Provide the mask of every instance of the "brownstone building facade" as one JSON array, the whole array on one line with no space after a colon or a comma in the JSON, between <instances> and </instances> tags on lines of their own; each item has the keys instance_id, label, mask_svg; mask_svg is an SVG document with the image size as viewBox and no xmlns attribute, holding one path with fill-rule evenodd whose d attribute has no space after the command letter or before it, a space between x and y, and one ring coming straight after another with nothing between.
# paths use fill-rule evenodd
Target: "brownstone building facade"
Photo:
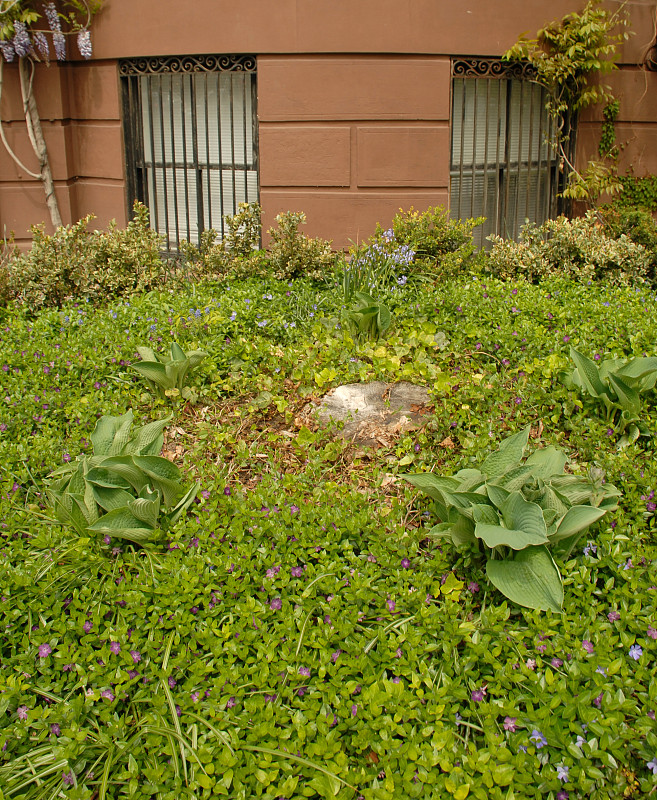
<instances>
[{"instance_id":1,"label":"brownstone building facade","mask_svg":"<svg viewBox=\"0 0 657 800\"><path fill-rule=\"evenodd\" d=\"M584 5L578 0L558 0L548 5L537 0L464 0L458 4L440 0L202 0L183 4L169 0L108 0L92 25L93 59L36 67L35 88L64 222L71 222L92 211L100 228L113 219L125 225L133 197L147 201L154 225L174 243L181 238L196 238L202 228L221 227L221 218L243 200L260 200L266 227L281 210L305 211L307 233L331 239L338 248L368 237L378 221L385 225L400 207L451 206L453 215L485 214L491 219L490 228L512 232L525 217L540 219L552 212L559 167L546 146L547 125L539 89L524 76L505 71L498 58L524 32L530 33ZM650 2L630 5L632 35L617 59L621 69L608 78L621 102L616 134L623 145L620 168L640 176L657 173L657 74L641 67L655 34L655 10ZM31 223L48 220L42 187L0 149L0 229L26 243ZM15 67L5 65L1 112L6 138L26 165L36 167L25 130ZM600 112L578 122L576 159L580 165L595 153Z\"/></svg>"}]
</instances>

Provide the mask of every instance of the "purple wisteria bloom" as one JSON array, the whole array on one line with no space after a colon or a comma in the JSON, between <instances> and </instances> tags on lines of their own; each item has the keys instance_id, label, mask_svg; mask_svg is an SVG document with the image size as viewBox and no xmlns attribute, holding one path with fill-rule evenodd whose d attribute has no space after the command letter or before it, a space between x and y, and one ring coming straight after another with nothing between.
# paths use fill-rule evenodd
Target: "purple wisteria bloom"
<instances>
[{"instance_id":1,"label":"purple wisteria bloom","mask_svg":"<svg viewBox=\"0 0 657 800\"><path fill-rule=\"evenodd\" d=\"M77 38L78 49L82 57L87 60L92 57L92 46L90 34L88 30L84 29L79 32Z\"/></svg>"},{"instance_id":2,"label":"purple wisteria bloom","mask_svg":"<svg viewBox=\"0 0 657 800\"><path fill-rule=\"evenodd\" d=\"M14 31L15 33L12 41L15 52L19 57L23 57L29 55L32 49L30 37L26 27L24 23L18 20L14 20Z\"/></svg>"}]
</instances>

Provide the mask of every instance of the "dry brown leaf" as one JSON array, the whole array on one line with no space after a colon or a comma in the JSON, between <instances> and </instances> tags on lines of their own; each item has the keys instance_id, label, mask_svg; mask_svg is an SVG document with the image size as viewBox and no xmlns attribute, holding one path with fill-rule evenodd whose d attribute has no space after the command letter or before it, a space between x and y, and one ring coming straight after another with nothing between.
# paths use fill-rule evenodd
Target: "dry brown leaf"
<instances>
[{"instance_id":1,"label":"dry brown leaf","mask_svg":"<svg viewBox=\"0 0 657 800\"><path fill-rule=\"evenodd\" d=\"M456 446L455 445L453 441L450 437L446 437L443 441L440 442L440 446L452 449Z\"/></svg>"}]
</instances>

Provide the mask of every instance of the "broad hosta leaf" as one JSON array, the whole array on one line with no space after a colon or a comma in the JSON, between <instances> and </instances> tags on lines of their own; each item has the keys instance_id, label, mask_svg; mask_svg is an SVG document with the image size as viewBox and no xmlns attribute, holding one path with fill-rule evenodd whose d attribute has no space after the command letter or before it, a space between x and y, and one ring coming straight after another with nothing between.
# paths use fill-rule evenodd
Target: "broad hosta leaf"
<instances>
[{"instance_id":1,"label":"broad hosta leaf","mask_svg":"<svg viewBox=\"0 0 657 800\"><path fill-rule=\"evenodd\" d=\"M598 368L594 362L578 352L575 348L571 347L570 352L571 357L575 363L576 367L577 376L586 390L594 397L601 397L608 394L607 390L600 378Z\"/></svg>"},{"instance_id":2,"label":"broad hosta leaf","mask_svg":"<svg viewBox=\"0 0 657 800\"><path fill-rule=\"evenodd\" d=\"M169 523L173 525L186 511L193 502L200 487L199 483L195 483L181 499L172 510L169 516Z\"/></svg>"},{"instance_id":3,"label":"broad hosta leaf","mask_svg":"<svg viewBox=\"0 0 657 800\"><path fill-rule=\"evenodd\" d=\"M567 459L565 453L553 447L547 447L534 451L527 459L525 464L532 467L532 473L537 477L546 480L555 475L559 475L563 474Z\"/></svg>"},{"instance_id":4,"label":"broad hosta leaf","mask_svg":"<svg viewBox=\"0 0 657 800\"><path fill-rule=\"evenodd\" d=\"M507 546L515 550L520 550L535 545L547 544L548 540L546 535L542 536L538 534L532 533L517 529L511 529L498 525L494 525L483 523L478 523L475 528L475 536L483 541L488 547L492 548L500 546Z\"/></svg>"},{"instance_id":5,"label":"broad hosta leaf","mask_svg":"<svg viewBox=\"0 0 657 800\"><path fill-rule=\"evenodd\" d=\"M523 465L512 469L495 479L498 483L504 487L508 492L517 491L533 476L532 466Z\"/></svg>"},{"instance_id":6,"label":"broad hosta leaf","mask_svg":"<svg viewBox=\"0 0 657 800\"><path fill-rule=\"evenodd\" d=\"M134 499L133 495L121 488L110 488L105 486L101 486L93 484L92 487L94 498L97 503L103 510L108 511L127 506L128 503Z\"/></svg>"},{"instance_id":7,"label":"broad hosta leaf","mask_svg":"<svg viewBox=\"0 0 657 800\"><path fill-rule=\"evenodd\" d=\"M378 308L377 323L380 333L384 333L390 326L391 322L391 314L389 310L385 305L379 304Z\"/></svg>"},{"instance_id":8,"label":"broad hosta leaf","mask_svg":"<svg viewBox=\"0 0 657 800\"><path fill-rule=\"evenodd\" d=\"M518 605L539 610L551 610L561 614L563 602L563 587L560 574L546 547L529 547L517 553L512 560L488 560L486 567L487 575L492 584L503 594Z\"/></svg>"},{"instance_id":9,"label":"broad hosta leaf","mask_svg":"<svg viewBox=\"0 0 657 800\"><path fill-rule=\"evenodd\" d=\"M98 420L94 429L90 436L94 454L102 456L110 454L110 449L117 433L121 428L127 424L128 430L134 417L130 409L126 414L117 417L109 416L103 416Z\"/></svg>"},{"instance_id":10,"label":"broad hosta leaf","mask_svg":"<svg viewBox=\"0 0 657 800\"><path fill-rule=\"evenodd\" d=\"M130 366L133 369L162 389L174 388L175 384L171 377L167 373L166 366L158 362L141 362Z\"/></svg>"},{"instance_id":11,"label":"broad hosta leaf","mask_svg":"<svg viewBox=\"0 0 657 800\"><path fill-rule=\"evenodd\" d=\"M484 483L485 479L484 475L477 469L463 469L456 473L454 477L459 483L457 490L465 492L478 489Z\"/></svg>"},{"instance_id":12,"label":"broad hosta leaf","mask_svg":"<svg viewBox=\"0 0 657 800\"><path fill-rule=\"evenodd\" d=\"M640 398L639 393L620 378L610 374L608 379L610 384L613 388L618 398L620 404L624 411L630 412L634 414L638 413L640 409Z\"/></svg>"},{"instance_id":13,"label":"broad hosta leaf","mask_svg":"<svg viewBox=\"0 0 657 800\"><path fill-rule=\"evenodd\" d=\"M180 477L180 471L176 466L166 459L158 456L133 456L133 462L143 475L148 477L151 483L162 492L165 506L169 507L173 505L184 491L179 481Z\"/></svg>"},{"instance_id":14,"label":"broad hosta leaf","mask_svg":"<svg viewBox=\"0 0 657 800\"><path fill-rule=\"evenodd\" d=\"M500 510L506 502L510 494L510 492L506 489L493 483L486 483L486 489L488 496L493 504Z\"/></svg>"},{"instance_id":15,"label":"broad hosta leaf","mask_svg":"<svg viewBox=\"0 0 657 800\"><path fill-rule=\"evenodd\" d=\"M156 362L159 360L157 356L153 350L149 347L143 346L137 346L136 349L142 361Z\"/></svg>"},{"instance_id":16,"label":"broad hosta leaf","mask_svg":"<svg viewBox=\"0 0 657 800\"><path fill-rule=\"evenodd\" d=\"M551 537L551 541L558 541L566 538L585 529L605 515L607 509L603 509L585 505L575 505L570 508L558 524L556 531Z\"/></svg>"},{"instance_id":17,"label":"broad hosta leaf","mask_svg":"<svg viewBox=\"0 0 657 800\"><path fill-rule=\"evenodd\" d=\"M155 492L155 497L149 499L141 497L137 498L132 498L127 505L130 511L136 518L150 527L156 528L160 509L160 502L159 495Z\"/></svg>"},{"instance_id":18,"label":"broad hosta leaf","mask_svg":"<svg viewBox=\"0 0 657 800\"><path fill-rule=\"evenodd\" d=\"M158 455L162 449L163 443L163 437L162 433L164 428L172 419L172 414L164 419L155 421L139 428L126 448L126 453L138 455Z\"/></svg>"},{"instance_id":19,"label":"broad hosta leaf","mask_svg":"<svg viewBox=\"0 0 657 800\"><path fill-rule=\"evenodd\" d=\"M476 523L483 523L493 525L499 525L499 515L496 509L489 505L481 503L473 506L472 508L473 518Z\"/></svg>"},{"instance_id":20,"label":"broad hosta leaf","mask_svg":"<svg viewBox=\"0 0 657 800\"><path fill-rule=\"evenodd\" d=\"M132 514L129 508L125 507L112 510L96 521L89 529L101 535L109 535L115 537L127 539L139 543L143 543L153 538L154 529Z\"/></svg>"},{"instance_id":21,"label":"broad hosta leaf","mask_svg":"<svg viewBox=\"0 0 657 800\"><path fill-rule=\"evenodd\" d=\"M400 477L412 484L415 488L419 489L433 499L444 504L443 491L453 492L459 489L459 481L453 478L439 477L431 473L422 473L418 474L408 474L400 475Z\"/></svg>"},{"instance_id":22,"label":"broad hosta leaf","mask_svg":"<svg viewBox=\"0 0 657 800\"><path fill-rule=\"evenodd\" d=\"M88 482L101 487L129 489L131 484L117 473L101 467L94 467L88 471L85 477Z\"/></svg>"},{"instance_id":23,"label":"broad hosta leaf","mask_svg":"<svg viewBox=\"0 0 657 800\"><path fill-rule=\"evenodd\" d=\"M616 374L625 380L639 380L652 373L657 373L657 357L640 357L629 360L628 363L616 370Z\"/></svg>"},{"instance_id":24,"label":"broad hosta leaf","mask_svg":"<svg viewBox=\"0 0 657 800\"><path fill-rule=\"evenodd\" d=\"M486 458L481 466L481 471L488 477L494 477L503 474L513 467L519 464L521 460L528 442L529 428L527 428L522 431L504 440L497 451L491 454Z\"/></svg>"},{"instance_id":25,"label":"broad hosta leaf","mask_svg":"<svg viewBox=\"0 0 657 800\"><path fill-rule=\"evenodd\" d=\"M457 519L451 524L449 532L452 538L453 544L457 547L461 547L472 544L476 541L474 533L475 527L472 521L459 514Z\"/></svg>"},{"instance_id":26,"label":"broad hosta leaf","mask_svg":"<svg viewBox=\"0 0 657 800\"><path fill-rule=\"evenodd\" d=\"M520 530L529 536L542 538L543 542L547 543L547 531L541 508L534 503L527 502L520 492L514 492L509 495L502 509L505 524L510 528Z\"/></svg>"},{"instance_id":27,"label":"broad hosta leaf","mask_svg":"<svg viewBox=\"0 0 657 800\"><path fill-rule=\"evenodd\" d=\"M183 349L176 343L172 342L170 346L171 358L172 361L183 361L186 359L186 355Z\"/></svg>"},{"instance_id":28,"label":"broad hosta leaf","mask_svg":"<svg viewBox=\"0 0 657 800\"><path fill-rule=\"evenodd\" d=\"M192 369L199 365L208 355L207 353L201 350L194 350L189 352L185 355L189 361L189 368Z\"/></svg>"},{"instance_id":29,"label":"broad hosta leaf","mask_svg":"<svg viewBox=\"0 0 657 800\"><path fill-rule=\"evenodd\" d=\"M117 456L103 459L100 466L102 470L106 470L125 480L139 493L148 482L148 476L138 467L135 464L132 456Z\"/></svg>"}]
</instances>

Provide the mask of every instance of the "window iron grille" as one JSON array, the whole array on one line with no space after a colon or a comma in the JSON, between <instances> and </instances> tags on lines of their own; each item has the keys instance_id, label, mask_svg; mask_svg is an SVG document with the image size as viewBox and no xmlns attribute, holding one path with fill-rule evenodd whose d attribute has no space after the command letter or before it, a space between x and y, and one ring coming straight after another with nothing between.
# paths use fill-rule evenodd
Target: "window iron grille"
<instances>
[{"instance_id":1,"label":"window iron grille","mask_svg":"<svg viewBox=\"0 0 657 800\"><path fill-rule=\"evenodd\" d=\"M196 243L204 230L214 228L222 239L225 231L224 216L237 214L239 202L256 202L259 196L256 97L256 59L251 56L186 56L144 58L119 61L119 71L122 88L123 116L126 153L127 192L130 210L135 200L143 201L149 208L152 228L164 236L170 250L176 250L183 239Z\"/></svg>"},{"instance_id":2,"label":"window iron grille","mask_svg":"<svg viewBox=\"0 0 657 800\"><path fill-rule=\"evenodd\" d=\"M563 188L565 175L554 147L554 123L546 109L547 96L544 88L532 80L535 75L532 65L483 59L456 59L452 64L452 108L450 182L450 211L453 218L485 216L486 222L475 231L475 240L481 247L491 233L515 239L526 220L539 224L563 211L559 195Z\"/></svg>"}]
</instances>

